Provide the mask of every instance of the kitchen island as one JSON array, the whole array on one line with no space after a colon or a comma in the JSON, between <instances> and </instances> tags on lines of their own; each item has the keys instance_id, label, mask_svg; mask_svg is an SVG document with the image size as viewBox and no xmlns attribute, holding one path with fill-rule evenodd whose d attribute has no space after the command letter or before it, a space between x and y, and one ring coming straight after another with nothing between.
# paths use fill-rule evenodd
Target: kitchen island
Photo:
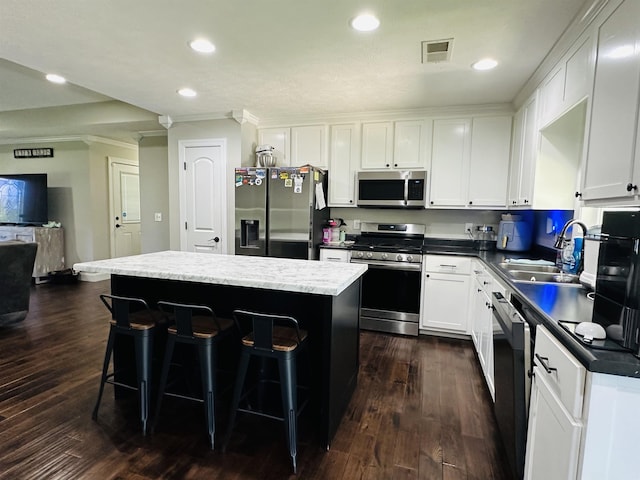
<instances>
[{"instance_id":1,"label":"kitchen island","mask_svg":"<svg viewBox=\"0 0 640 480\"><path fill-rule=\"evenodd\" d=\"M113 294L144 298L152 306L159 300L209 304L219 316L231 317L232 311L239 308L294 316L309 333L309 357L308 382L311 397L310 408L314 409L320 441L323 447L328 449L357 383L359 357L359 320L361 277L367 269L366 265L352 264L334 264L326 262L260 257L222 255L173 251L161 252L74 264L74 269L79 272L111 274L111 290ZM116 352L115 362L131 361Z\"/></svg>"}]
</instances>

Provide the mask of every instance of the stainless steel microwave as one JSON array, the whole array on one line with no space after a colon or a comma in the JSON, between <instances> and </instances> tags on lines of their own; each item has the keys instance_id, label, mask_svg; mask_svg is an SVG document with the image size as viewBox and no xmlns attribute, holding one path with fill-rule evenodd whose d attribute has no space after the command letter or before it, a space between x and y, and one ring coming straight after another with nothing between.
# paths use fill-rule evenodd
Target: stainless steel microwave
<instances>
[{"instance_id":1,"label":"stainless steel microwave","mask_svg":"<svg viewBox=\"0 0 640 480\"><path fill-rule=\"evenodd\" d=\"M407 171L373 171L357 172L357 205L361 207L425 208L426 204L426 198L427 172L423 170Z\"/></svg>"}]
</instances>

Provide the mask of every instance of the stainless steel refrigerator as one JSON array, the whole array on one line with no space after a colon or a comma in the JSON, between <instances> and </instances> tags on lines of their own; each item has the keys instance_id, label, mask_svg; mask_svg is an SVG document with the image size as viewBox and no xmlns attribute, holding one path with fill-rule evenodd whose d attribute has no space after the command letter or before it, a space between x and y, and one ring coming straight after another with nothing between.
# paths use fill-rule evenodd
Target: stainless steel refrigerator
<instances>
[{"instance_id":1,"label":"stainless steel refrigerator","mask_svg":"<svg viewBox=\"0 0 640 480\"><path fill-rule=\"evenodd\" d=\"M284 258L294 258L314 260L318 258L318 246L322 241L322 230L326 225L329 215L329 209L326 205L327 174L323 169L308 166L304 167L282 167L264 168L258 167L236 168L235 173L235 254L241 255L266 256Z\"/></svg>"}]
</instances>

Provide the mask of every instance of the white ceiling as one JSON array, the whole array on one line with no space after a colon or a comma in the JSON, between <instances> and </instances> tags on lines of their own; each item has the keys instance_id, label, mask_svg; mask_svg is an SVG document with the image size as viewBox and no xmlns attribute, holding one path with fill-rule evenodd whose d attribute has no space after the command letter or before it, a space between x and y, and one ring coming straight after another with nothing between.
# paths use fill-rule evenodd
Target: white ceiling
<instances>
[{"instance_id":1,"label":"white ceiling","mask_svg":"<svg viewBox=\"0 0 640 480\"><path fill-rule=\"evenodd\" d=\"M1 0L0 5L0 112L93 102L116 99L160 115L179 117L229 114L231 110L244 109L261 119L293 114L310 116L461 105L510 103L581 8L586 0L182 0L93 0ZM448 63L425 65L421 63L421 41L454 38L451 59ZM351 30L348 20L365 9L380 17L381 27L375 32L361 33ZM186 43L198 36L208 37L218 48L212 56L192 52ZM500 62L496 69L486 72L473 71L469 64L483 57L492 57ZM65 76L70 83L60 86L42 80L40 72L53 72ZM198 91L198 97L186 100L175 92L186 85Z\"/></svg>"}]
</instances>

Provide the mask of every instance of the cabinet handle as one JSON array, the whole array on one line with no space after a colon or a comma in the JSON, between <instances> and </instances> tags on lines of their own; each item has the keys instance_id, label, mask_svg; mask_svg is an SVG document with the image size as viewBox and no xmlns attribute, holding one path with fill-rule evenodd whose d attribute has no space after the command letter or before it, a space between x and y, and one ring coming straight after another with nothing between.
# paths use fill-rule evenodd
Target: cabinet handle
<instances>
[{"instance_id":1,"label":"cabinet handle","mask_svg":"<svg viewBox=\"0 0 640 480\"><path fill-rule=\"evenodd\" d=\"M432 201L430 201L430 204L432 205L435 203Z\"/></svg>"},{"instance_id":2,"label":"cabinet handle","mask_svg":"<svg viewBox=\"0 0 640 480\"><path fill-rule=\"evenodd\" d=\"M478 294L480 292L482 292L482 289L477 289Z\"/></svg>"},{"instance_id":3,"label":"cabinet handle","mask_svg":"<svg viewBox=\"0 0 640 480\"><path fill-rule=\"evenodd\" d=\"M528 204L529 202L526 198L524 201L525 204Z\"/></svg>"},{"instance_id":4,"label":"cabinet handle","mask_svg":"<svg viewBox=\"0 0 640 480\"><path fill-rule=\"evenodd\" d=\"M582 193L580 192L575 192L575 198L580 198L582 197Z\"/></svg>"},{"instance_id":5,"label":"cabinet handle","mask_svg":"<svg viewBox=\"0 0 640 480\"><path fill-rule=\"evenodd\" d=\"M457 268L457 265L453 264L441 264L438 266L442 267L451 268Z\"/></svg>"},{"instance_id":6,"label":"cabinet handle","mask_svg":"<svg viewBox=\"0 0 640 480\"><path fill-rule=\"evenodd\" d=\"M398 166L397 162L395 165L394 163L394 167L398 167Z\"/></svg>"},{"instance_id":7,"label":"cabinet handle","mask_svg":"<svg viewBox=\"0 0 640 480\"><path fill-rule=\"evenodd\" d=\"M492 282L483 281L483 283L486 287L486 285L490 285L491 283Z\"/></svg>"},{"instance_id":8,"label":"cabinet handle","mask_svg":"<svg viewBox=\"0 0 640 480\"><path fill-rule=\"evenodd\" d=\"M513 205L516 205L517 202L514 200L512 202Z\"/></svg>"},{"instance_id":9,"label":"cabinet handle","mask_svg":"<svg viewBox=\"0 0 640 480\"><path fill-rule=\"evenodd\" d=\"M353 200L348 200L350 201L348 202L352 204L353 202Z\"/></svg>"},{"instance_id":10,"label":"cabinet handle","mask_svg":"<svg viewBox=\"0 0 640 480\"><path fill-rule=\"evenodd\" d=\"M391 164L386 164L386 167L389 167L390 165Z\"/></svg>"},{"instance_id":11,"label":"cabinet handle","mask_svg":"<svg viewBox=\"0 0 640 480\"><path fill-rule=\"evenodd\" d=\"M469 205L473 205L471 204L474 202L470 201L468 203Z\"/></svg>"},{"instance_id":12,"label":"cabinet handle","mask_svg":"<svg viewBox=\"0 0 640 480\"><path fill-rule=\"evenodd\" d=\"M425 275L426 278L430 278L430 275L428 274Z\"/></svg>"},{"instance_id":13,"label":"cabinet handle","mask_svg":"<svg viewBox=\"0 0 640 480\"><path fill-rule=\"evenodd\" d=\"M555 371L557 372L557 368L551 367L549 365L549 361L548 357L543 357L536 353L535 356L536 358L547 373L550 374Z\"/></svg>"},{"instance_id":14,"label":"cabinet handle","mask_svg":"<svg viewBox=\"0 0 640 480\"><path fill-rule=\"evenodd\" d=\"M626 187L627 192L631 192L633 189L633 191L637 191L638 187L637 185L633 185L632 183L628 183Z\"/></svg>"}]
</instances>

